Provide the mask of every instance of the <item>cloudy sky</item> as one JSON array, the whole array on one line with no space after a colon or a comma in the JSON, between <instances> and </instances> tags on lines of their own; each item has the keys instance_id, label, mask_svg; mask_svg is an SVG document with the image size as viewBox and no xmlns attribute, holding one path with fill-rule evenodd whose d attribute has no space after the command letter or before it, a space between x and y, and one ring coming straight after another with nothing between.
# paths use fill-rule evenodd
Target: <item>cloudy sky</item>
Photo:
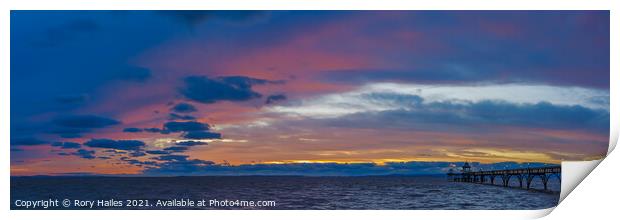
<instances>
[{"instance_id":1,"label":"cloudy sky","mask_svg":"<svg viewBox=\"0 0 620 220\"><path fill-rule=\"evenodd\" d=\"M312 172L318 174L382 173L397 169L443 169L453 163L467 161L506 166L507 162L557 163L563 160L581 160L599 158L607 152L609 127L609 13L605 11L540 11L534 12L484 11L115 11L12 11L11 19L11 175L24 175L78 173L99 174L210 174Z\"/></svg>"}]
</instances>

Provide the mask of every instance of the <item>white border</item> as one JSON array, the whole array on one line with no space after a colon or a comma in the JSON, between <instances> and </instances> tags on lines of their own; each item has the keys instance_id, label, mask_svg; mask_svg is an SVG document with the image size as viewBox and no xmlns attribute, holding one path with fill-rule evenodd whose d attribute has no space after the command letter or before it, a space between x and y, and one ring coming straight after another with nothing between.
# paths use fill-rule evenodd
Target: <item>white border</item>
<instances>
[{"instance_id":1,"label":"white border","mask_svg":"<svg viewBox=\"0 0 620 220\"><path fill-rule=\"evenodd\" d=\"M229 0L225 1L209 0L198 1L194 0L130 0L116 1L94 0L85 1L81 0L13 0L8 3L10 9L25 10L78 10L102 10L106 9L125 10L137 9L146 10L160 10L185 9L202 10L206 9L215 10L245 10L249 9L264 10L480 10L584 10L609 10L614 0L562 0L560 5L557 1L547 0L521 0L517 1L509 0L444 0L440 1L424 0L413 0L409 1L395 0L340 0L318 1L294 0Z\"/></svg>"},{"instance_id":2,"label":"white border","mask_svg":"<svg viewBox=\"0 0 620 220\"><path fill-rule=\"evenodd\" d=\"M615 148L618 142L620 130L620 123L618 123L620 120L618 113L620 112L620 99L618 98L620 95L620 76L618 73L618 62L613 62L615 60L617 61L620 44L618 44L618 40L611 40L614 39L620 39L620 36L618 32L618 28L620 17L620 13L618 9L620 9L620 4L616 3L614 6L614 10L610 10L610 59L612 62L610 62L610 138L608 154L612 152Z\"/></svg>"},{"instance_id":3,"label":"white border","mask_svg":"<svg viewBox=\"0 0 620 220\"><path fill-rule=\"evenodd\" d=\"M614 152L601 162L583 182L581 182L574 191L570 193L566 199L549 215L545 219L551 220L582 219L615 219L610 216L617 216L618 206L617 198L620 198L620 188L618 184L620 177L617 173L618 167L620 167L620 154Z\"/></svg>"},{"instance_id":4,"label":"white border","mask_svg":"<svg viewBox=\"0 0 620 220\"><path fill-rule=\"evenodd\" d=\"M370 0L334 0L324 1L290 0L200 0L125 0L121 1L109 0L7 0L0 2L2 10L0 28L0 47L3 51L0 55L0 67L2 71L0 85L2 103L7 107L2 108L0 137L5 143L5 150L8 150L10 123L10 71L9 10L125 10L213 9L303 10L413 10L513 10L611 10L611 39L617 39L618 4L612 0L570 0L554 1L532 0L490 0L447 0L413 1L391 0L374 1ZM464 218L469 219L497 219L498 215L504 218L534 218L543 216L549 213L552 209L533 211L427 211L422 210L408 211L177 211L20 211L8 211L10 187L10 155L5 153L1 155L4 168L0 174L4 178L0 186L3 198L0 202L0 207L4 208L4 219L21 219L54 218L73 219L132 219L148 217L157 219L184 218L194 218L198 216L205 216L209 218L234 218L249 215L257 219L289 218L302 219L327 218L331 219L354 218L387 218L410 219L414 216L422 216L426 219ZM611 62L611 80L611 97L617 98L619 80L617 62ZM610 139L610 153L618 139L619 123L612 123ZM618 112L620 108L618 99L611 99L611 122L618 121ZM611 45L611 60L618 60L619 44L612 40ZM607 173L604 175L615 175L615 173Z\"/></svg>"}]
</instances>

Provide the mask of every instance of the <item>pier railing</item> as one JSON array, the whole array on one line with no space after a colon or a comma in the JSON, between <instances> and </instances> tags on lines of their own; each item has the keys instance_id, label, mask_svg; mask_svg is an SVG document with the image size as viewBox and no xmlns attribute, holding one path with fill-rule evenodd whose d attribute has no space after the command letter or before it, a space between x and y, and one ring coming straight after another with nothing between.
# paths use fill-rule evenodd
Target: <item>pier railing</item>
<instances>
[{"instance_id":1,"label":"pier railing","mask_svg":"<svg viewBox=\"0 0 620 220\"><path fill-rule=\"evenodd\" d=\"M559 179L561 179L561 166L550 166L548 167L526 168L483 171L466 171L459 173L448 173L448 180L454 182L463 182L487 184L491 184L495 185L495 180L499 177L502 182L502 186L507 187L509 186L510 180L514 176L519 182L519 187L522 188L530 189L532 181L536 178L540 178L543 184L544 190L548 190L548 182L551 177L555 176Z\"/></svg>"}]
</instances>

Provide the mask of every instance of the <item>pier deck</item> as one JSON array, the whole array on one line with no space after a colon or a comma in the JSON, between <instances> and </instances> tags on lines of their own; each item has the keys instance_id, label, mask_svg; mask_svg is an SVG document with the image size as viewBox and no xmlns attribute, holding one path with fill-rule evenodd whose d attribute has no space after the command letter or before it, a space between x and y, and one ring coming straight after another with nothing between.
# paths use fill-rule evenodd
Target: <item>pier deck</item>
<instances>
[{"instance_id":1,"label":"pier deck","mask_svg":"<svg viewBox=\"0 0 620 220\"><path fill-rule=\"evenodd\" d=\"M502 186L507 187L509 186L510 180L514 176L519 182L519 187L522 188L530 189L532 181L536 178L541 178L545 190L548 190L548 182L551 177L555 175L559 178L561 177L561 166L555 166L532 168L511 169L484 171L470 171L467 163L461 173L448 173L448 180L454 182L484 183L495 184L496 179L500 178L502 182Z\"/></svg>"}]
</instances>

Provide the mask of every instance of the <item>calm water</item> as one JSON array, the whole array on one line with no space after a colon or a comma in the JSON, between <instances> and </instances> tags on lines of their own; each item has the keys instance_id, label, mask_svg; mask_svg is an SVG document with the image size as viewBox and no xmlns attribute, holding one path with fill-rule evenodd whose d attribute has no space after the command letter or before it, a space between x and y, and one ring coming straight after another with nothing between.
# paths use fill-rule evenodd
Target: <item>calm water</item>
<instances>
[{"instance_id":1,"label":"calm water","mask_svg":"<svg viewBox=\"0 0 620 220\"><path fill-rule=\"evenodd\" d=\"M24 209L16 206L15 201L56 199L85 200L118 200L137 199L148 200L150 207L95 207L95 209L113 208L118 209L165 209L171 207L154 207L157 200L166 201L174 199L207 200L275 201L275 206L265 207L248 206L200 207L200 209L543 209L557 205L559 194L532 191L479 184L447 182L444 177L396 176L334 177L267 176L244 176L240 177L11 177L11 209ZM550 181L551 188L559 191L559 181L555 179ZM171 209L197 209L199 208L182 206ZM81 209L72 205L71 209ZM536 182L535 187L542 187Z\"/></svg>"}]
</instances>

